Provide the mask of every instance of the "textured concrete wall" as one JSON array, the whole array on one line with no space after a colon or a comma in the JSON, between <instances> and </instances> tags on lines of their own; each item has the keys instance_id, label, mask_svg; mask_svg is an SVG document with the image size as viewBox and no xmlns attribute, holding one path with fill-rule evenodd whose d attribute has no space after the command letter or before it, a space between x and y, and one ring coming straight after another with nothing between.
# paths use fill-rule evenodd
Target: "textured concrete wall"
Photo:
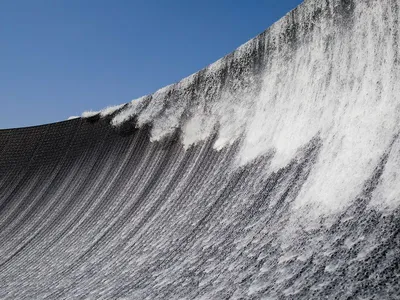
<instances>
[{"instance_id":1,"label":"textured concrete wall","mask_svg":"<svg viewBox=\"0 0 400 300\"><path fill-rule=\"evenodd\" d=\"M174 85L130 103L79 119L42 126L0 131L0 299L397 299L400 294L400 222L398 173L400 150L398 113L399 87L398 32L399 0L342 1L308 0L262 34L213 65Z\"/></svg>"}]
</instances>

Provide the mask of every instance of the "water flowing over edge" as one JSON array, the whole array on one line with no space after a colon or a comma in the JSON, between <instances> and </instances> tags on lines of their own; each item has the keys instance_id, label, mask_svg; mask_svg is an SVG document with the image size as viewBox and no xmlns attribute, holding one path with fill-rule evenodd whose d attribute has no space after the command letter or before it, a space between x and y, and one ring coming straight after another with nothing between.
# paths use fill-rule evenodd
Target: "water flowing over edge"
<instances>
[{"instance_id":1,"label":"water flowing over edge","mask_svg":"<svg viewBox=\"0 0 400 300\"><path fill-rule=\"evenodd\" d=\"M398 179L400 142L397 135L398 1L380 3L376 0L347 1L306 2L257 38L217 63L181 82L135 101L60 123L0 131L0 299L11 299L344 299L397 299L400 294L400 215Z\"/></svg>"},{"instance_id":2,"label":"water flowing over edge","mask_svg":"<svg viewBox=\"0 0 400 300\"><path fill-rule=\"evenodd\" d=\"M384 209L392 209L398 206L400 197L398 174L400 162L398 134L400 113L399 22L399 1L309 0L300 5L264 32L208 67L176 83L127 104L109 107L99 112L85 112L82 117L107 119L118 130L124 131L134 127L151 126L151 141L162 141L178 132L181 141L186 149L207 139L214 134L218 135L213 146L217 151L238 141L240 145L235 164L238 168L261 156L273 155L266 173L271 174L301 156L304 147L314 139L318 139L322 146L310 175L296 199L294 207L300 211L312 207L307 214L317 216L337 212L348 206L362 192L366 182L386 155L384 172L369 204Z\"/></svg>"}]
</instances>

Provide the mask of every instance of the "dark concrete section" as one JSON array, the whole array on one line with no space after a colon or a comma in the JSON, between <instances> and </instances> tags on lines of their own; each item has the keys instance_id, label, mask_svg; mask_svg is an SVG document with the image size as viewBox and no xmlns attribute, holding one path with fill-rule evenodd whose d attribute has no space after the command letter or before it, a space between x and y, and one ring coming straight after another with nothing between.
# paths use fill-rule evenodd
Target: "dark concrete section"
<instances>
[{"instance_id":1,"label":"dark concrete section","mask_svg":"<svg viewBox=\"0 0 400 300\"><path fill-rule=\"evenodd\" d=\"M372 299L396 299L400 292L398 283L400 248L400 225L399 212L384 214L367 207L371 192L378 181L386 162L385 156L365 187L365 192L328 227L322 225L311 231L299 228L288 236L285 231L293 214L291 207L318 154L319 142L315 140L302 150L303 156L278 172L265 177L263 170L268 166L269 157L260 158L252 164L232 170L237 144L218 152L212 150L213 139L186 152L175 138L159 143L150 143L147 130L134 130L129 136L121 136L103 122L92 123L78 119L56 124L0 132L3 146L0 162L1 169L0 252L0 299L79 299L83 298L106 299L124 298L133 299L192 299L204 297L208 299L256 299L274 297L281 299L354 299L358 297Z\"/></svg>"}]
</instances>

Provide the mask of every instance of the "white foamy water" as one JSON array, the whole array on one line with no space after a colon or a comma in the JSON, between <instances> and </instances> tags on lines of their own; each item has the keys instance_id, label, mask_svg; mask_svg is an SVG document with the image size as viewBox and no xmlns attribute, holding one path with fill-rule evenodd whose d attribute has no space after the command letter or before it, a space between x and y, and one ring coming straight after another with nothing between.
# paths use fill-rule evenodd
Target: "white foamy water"
<instances>
[{"instance_id":1,"label":"white foamy water","mask_svg":"<svg viewBox=\"0 0 400 300\"><path fill-rule=\"evenodd\" d=\"M241 146L237 159L237 166L246 164L263 155L274 153L267 173L275 172L290 163L312 139L317 138L322 146L308 179L296 199L295 207L300 208L311 205L318 214L338 211L347 206L362 193L364 184L371 176L385 154L390 153L382 179L374 195L373 204L378 207L397 207L399 201L397 170L399 158L398 141L390 148L395 136L399 131L400 104L399 33L399 1L360 1L342 5L340 1L308 1L276 23L263 34L243 45L232 54L218 61L204 70L189 77L176 84L163 88L152 95L133 101L113 118L112 125L117 127L135 117L137 127L152 124L151 141L159 141L179 131L181 140L186 148L206 140L217 131L214 148L220 150L238 140ZM115 112L119 106L103 110L102 116ZM93 115L89 111L84 117Z\"/></svg>"}]
</instances>

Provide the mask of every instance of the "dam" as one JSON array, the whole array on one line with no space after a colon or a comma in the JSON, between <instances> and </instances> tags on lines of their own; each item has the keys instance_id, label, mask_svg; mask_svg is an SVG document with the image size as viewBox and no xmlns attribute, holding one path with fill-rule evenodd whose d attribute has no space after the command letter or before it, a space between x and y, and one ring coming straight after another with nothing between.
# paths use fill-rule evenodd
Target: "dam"
<instances>
[{"instance_id":1,"label":"dam","mask_svg":"<svg viewBox=\"0 0 400 300\"><path fill-rule=\"evenodd\" d=\"M178 82L131 102L95 112L84 112L82 117L61 122L31 127L0 130L0 299L400 299L400 0L306 0L264 32L213 64Z\"/></svg>"}]
</instances>

